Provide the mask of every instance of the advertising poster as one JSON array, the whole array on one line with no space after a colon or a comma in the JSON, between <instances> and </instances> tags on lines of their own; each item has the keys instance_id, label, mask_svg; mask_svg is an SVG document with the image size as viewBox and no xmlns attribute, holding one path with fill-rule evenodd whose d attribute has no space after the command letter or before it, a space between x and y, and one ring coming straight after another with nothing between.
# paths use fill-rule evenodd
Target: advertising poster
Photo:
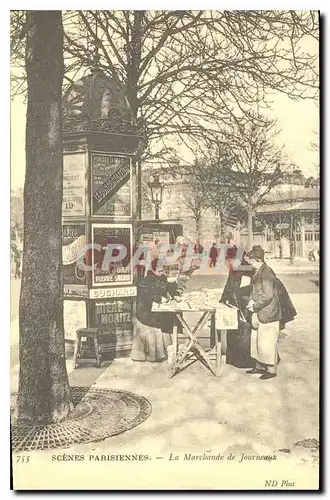
<instances>
[{"instance_id":1,"label":"advertising poster","mask_svg":"<svg viewBox=\"0 0 330 500\"><path fill-rule=\"evenodd\" d=\"M94 306L94 326L99 327L102 333L101 336L102 352L107 353L107 352L112 353L131 349L133 336L133 303L131 298L123 298L119 299L115 299L95 301Z\"/></svg>"},{"instance_id":2,"label":"advertising poster","mask_svg":"<svg viewBox=\"0 0 330 500\"><path fill-rule=\"evenodd\" d=\"M78 328L86 328L86 305L85 301L77 300L64 300L64 312L63 310L64 318L64 322L65 340L76 340L76 332Z\"/></svg>"},{"instance_id":3,"label":"advertising poster","mask_svg":"<svg viewBox=\"0 0 330 500\"><path fill-rule=\"evenodd\" d=\"M163 244L168 244L169 242L169 232L167 231L151 231L148 230L140 232L139 239L139 243L143 245L154 246L154 245Z\"/></svg>"},{"instance_id":4,"label":"advertising poster","mask_svg":"<svg viewBox=\"0 0 330 500\"><path fill-rule=\"evenodd\" d=\"M131 257L132 241L132 225L93 224L92 228L93 244L100 244L101 250L93 252L93 286L101 286L107 284L131 284L133 278ZM123 257L120 257L120 252L122 252ZM111 247L108 245L114 245Z\"/></svg>"},{"instance_id":5,"label":"advertising poster","mask_svg":"<svg viewBox=\"0 0 330 500\"><path fill-rule=\"evenodd\" d=\"M116 217L130 217L132 214L132 192L131 167L130 158L126 157L119 157L103 154L92 153L91 158L91 179L92 201L92 215L106 215Z\"/></svg>"},{"instance_id":6,"label":"advertising poster","mask_svg":"<svg viewBox=\"0 0 330 500\"><path fill-rule=\"evenodd\" d=\"M63 279L64 285L86 285L86 276L85 272L77 267L76 259L78 254L84 247L86 243L86 231L85 224L81 223L72 224L70 223L64 223L62 226L62 247Z\"/></svg>"},{"instance_id":7,"label":"advertising poster","mask_svg":"<svg viewBox=\"0 0 330 500\"><path fill-rule=\"evenodd\" d=\"M63 191L62 214L64 216L81 216L85 215L86 207L85 203L86 185L86 157L85 153L76 153L74 154L65 154L63 157Z\"/></svg>"}]
</instances>

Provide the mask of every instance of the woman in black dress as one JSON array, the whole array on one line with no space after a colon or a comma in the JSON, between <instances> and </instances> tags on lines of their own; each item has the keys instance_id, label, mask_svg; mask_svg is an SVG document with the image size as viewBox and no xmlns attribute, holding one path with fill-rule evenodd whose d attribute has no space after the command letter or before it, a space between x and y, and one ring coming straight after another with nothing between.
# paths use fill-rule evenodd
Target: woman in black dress
<instances>
[{"instance_id":1,"label":"woman in black dress","mask_svg":"<svg viewBox=\"0 0 330 500\"><path fill-rule=\"evenodd\" d=\"M142 267L142 272L138 278L138 287L136 313L137 315L136 330L133 338L133 342L131 354L131 359L135 361L148 361L153 362L167 359L167 348L171 343L171 329L170 325L165 325L166 317L164 313L152 312L152 306L154 302L161 303L163 298L166 299L168 295L168 285L166 276L162 273L157 273L157 260L152 261L152 267L145 276Z\"/></svg>"},{"instance_id":2,"label":"woman in black dress","mask_svg":"<svg viewBox=\"0 0 330 500\"><path fill-rule=\"evenodd\" d=\"M228 331L227 338L227 344L226 363L234 366L238 368L248 368L254 366L250 354L251 327L250 320L251 313L247 309L247 305L251 289L251 285L241 286L243 277L247 277L251 279L253 274L253 270L245 269L240 269L241 266L248 266L248 263L243 259L240 267L233 267L235 256L235 252L228 256L227 262L229 266L229 274L220 302L234 306L239 308L238 321L238 329Z\"/></svg>"},{"instance_id":3,"label":"woman in black dress","mask_svg":"<svg viewBox=\"0 0 330 500\"><path fill-rule=\"evenodd\" d=\"M146 274L145 267L146 263L140 260L138 279L137 307L136 311L137 319L131 354L131 359L135 361L162 361L168 358L167 349L172 342L171 337L173 329L173 324L177 321L174 314L169 312L152 312L153 303L160 303L175 298L180 297L186 287L186 283L190 278L196 266L192 265L187 271L182 269L185 255L184 248L175 268L176 278L173 280L167 266L159 270L157 268L159 252L155 246L151 249L151 256L152 260L150 268Z\"/></svg>"}]
</instances>

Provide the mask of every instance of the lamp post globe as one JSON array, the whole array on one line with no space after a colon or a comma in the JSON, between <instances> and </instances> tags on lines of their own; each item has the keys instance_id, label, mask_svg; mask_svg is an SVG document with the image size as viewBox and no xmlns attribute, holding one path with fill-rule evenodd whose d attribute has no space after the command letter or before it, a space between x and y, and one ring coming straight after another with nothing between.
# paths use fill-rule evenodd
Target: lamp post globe
<instances>
[{"instance_id":1,"label":"lamp post globe","mask_svg":"<svg viewBox=\"0 0 330 500\"><path fill-rule=\"evenodd\" d=\"M152 202L155 206L155 219L159 221L160 210L160 206L162 202L163 191L164 187L164 183L160 181L160 177L158 174L154 174L151 181L148 182L148 185L151 191L151 196Z\"/></svg>"}]
</instances>

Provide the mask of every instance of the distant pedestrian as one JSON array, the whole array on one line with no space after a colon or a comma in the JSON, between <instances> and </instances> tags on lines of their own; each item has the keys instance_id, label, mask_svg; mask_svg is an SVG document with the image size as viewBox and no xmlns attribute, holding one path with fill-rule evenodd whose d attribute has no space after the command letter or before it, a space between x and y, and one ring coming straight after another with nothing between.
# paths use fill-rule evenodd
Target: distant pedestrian
<instances>
[{"instance_id":1,"label":"distant pedestrian","mask_svg":"<svg viewBox=\"0 0 330 500\"><path fill-rule=\"evenodd\" d=\"M210 267L215 267L218 256L218 251L216 247L216 243L213 243L211 248L210 251Z\"/></svg>"},{"instance_id":2,"label":"distant pedestrian","mask_svg":"<svg viewBox=\"0 0 330 500\"><path fill-rule=\"evenodd\" d=\"M309 255L309 259L310 261L314 261L315 262L319 260L319 253L314 247L311 251L310 249Z\"/></svg>"}]
</instances>

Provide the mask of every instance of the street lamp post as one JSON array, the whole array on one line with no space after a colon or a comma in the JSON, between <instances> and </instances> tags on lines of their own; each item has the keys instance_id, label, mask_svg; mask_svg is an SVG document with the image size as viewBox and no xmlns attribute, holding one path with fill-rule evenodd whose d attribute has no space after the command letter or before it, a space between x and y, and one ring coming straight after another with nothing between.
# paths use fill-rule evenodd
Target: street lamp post
<instances>
[{"instance_id":1,"label":"street lamp post","mask_svg":"<svg viewBox=\"0 0 330 500\"><path fill-rule=\"evenodd\" d=\"M151 190L151 194L152 202L155 206L155 220L159 220L160 219L159 214L160 216L160 206L162 202L162 198L164 186L164 183L159 181L159 177L158 173L153 175L153 180L148 182L148 185Z\"/></svg>"}]
</instances>

